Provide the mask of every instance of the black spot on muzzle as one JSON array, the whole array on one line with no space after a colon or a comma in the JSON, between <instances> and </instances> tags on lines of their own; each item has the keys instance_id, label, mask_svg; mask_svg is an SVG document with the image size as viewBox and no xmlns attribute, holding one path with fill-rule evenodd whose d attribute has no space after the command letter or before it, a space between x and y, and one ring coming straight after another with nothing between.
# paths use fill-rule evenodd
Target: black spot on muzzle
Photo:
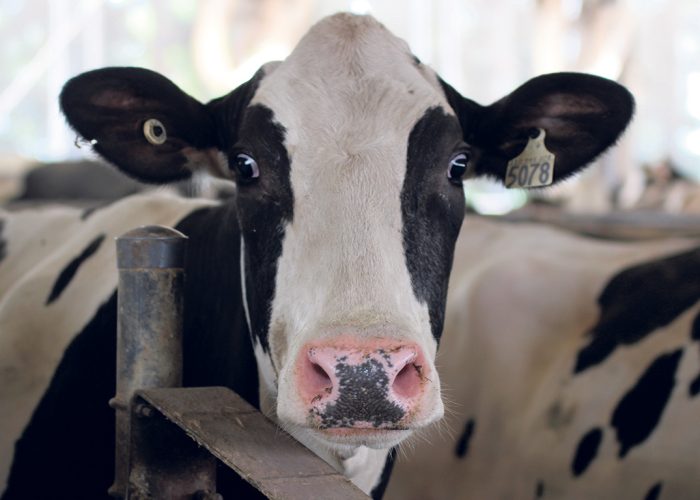
<instances>
[{"instance_id":1,"label":"black spot on muzzle","mask_svg":"<svg viewBox=\"0 0 700 500\"><path fill-rule=\"evenodd\" d=\"M314 408L309 411L316 424L321 428L354 427L357 423L368 422L375 428L394 428L406 413L404 409L389 399L389 379L383 366L379 361L369 358L366 362L355 365L350 365L341 361L335 365L335 373L338 380L338 388L339 394L336 401L327 405L323 408Z\"/></svg>"}]
</instances>

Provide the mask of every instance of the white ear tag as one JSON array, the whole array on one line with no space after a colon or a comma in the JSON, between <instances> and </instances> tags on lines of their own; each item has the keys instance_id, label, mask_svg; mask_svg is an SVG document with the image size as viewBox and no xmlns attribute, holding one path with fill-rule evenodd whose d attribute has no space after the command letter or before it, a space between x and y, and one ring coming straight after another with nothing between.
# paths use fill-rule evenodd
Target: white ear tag
<instances>
[{"instance_id":1,"label":"white ear tag","mask_svg":"<svg viewBox=\"0 0 700 500\"><path fill-rule=\"evenodd\" d=\"M544 129L538 128L539 134L534 138L530 138L525 148L519 155L508 162L505 181L506 188L522 188L541 187L551 185L553 181L553 174L555 159L555 155L546 149L544 141L546 133Z\"/></svg>"},{"instance_id":2,"label":"white ear tag","mask_svg":"<svg viewBox=\"0 0 700 500\"><path fill-rule=\"evenodd\" d=\"M143 127L143 131L144 135L148 142L154 145L161 145L166 142L167 138L167 133L164 125L159 120L151 118L145 121Z\"/></svg>"}]
</instances>

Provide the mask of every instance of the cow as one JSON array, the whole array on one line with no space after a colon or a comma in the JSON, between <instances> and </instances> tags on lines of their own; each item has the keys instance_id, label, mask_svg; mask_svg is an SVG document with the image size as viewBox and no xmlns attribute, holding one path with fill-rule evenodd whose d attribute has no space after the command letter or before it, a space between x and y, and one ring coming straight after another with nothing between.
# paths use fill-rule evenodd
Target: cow
<instances>
[{"instance_id":1,"label":"cow","mask_svg":"<svg viewBox=\"0 0 700 500\"><path fill-rule=\"evenodd\" d=\"M21 193L11 201L18 202L92 201L103 201L108 202L143 191L147 186L128 177L100 161L88 160L73 161L39 164L32 167L23 178L23 188Z\"/></svg>"},{"instance_id":2,"label":"cow","mask_svg":"<svg viewBox=\"0 0 700 500\"><path fill-rule=\"evenodd\" d=\"M367 492L380 497L388 479L395 446L417 431L441 420L444 410L435 359L443 327L449 273L465 210L463 179L484 176L505 182L526 145L537 139L556 160L542 165L538 176L555 183L572 176L613 144L628 124L635 104L629 91L615 82L586 74L560 73L536 77L487 107L464 97L410 53L408 46L371 17L337 14L317 23L284 61L266 64L249 82L203 105L158 73L138 68L106 68L83 73L66 83L59 100L69 123L103 158L137 180L161 184L185 179L199 168L236 182L236 196L218 203L139 195L90 212L63 209L52 222L37 212L4 216L5 261L0 264L0 372L4 378L1 397L4 464L12 460L4 450L16 440L5 498L104 497L112 478L114 417L106 403L114 393L116 273L111 239L132 226L155 223L171 225L189 236L184 305L184 385L223 385L236 391Z\"/></svg>"},{"instance_id":3,"label":"cow","mask_svg":"<svg viewBox=\"0 0 700 500\"><path fill-rule=\"evenodd\" d=\"M170 184L166 187L155 186L140 182L123 174L102 161L92 160L71 161L33 164L21 179L21 185L17 189L17 194L9 199L5 205L8 210L14 210L30 207L61 204L79 206L88 209L94 209L124 197L151 189L166 190L187 197L225 198L231 194L230 182L219 182L203 171L189 179Z\"/></svg>"},{"instance_id":4,"label":"cow","mask_svg":"<svg viewBox=\"0 0 700 500\"><path fill-rule=\"evenodd\" d=\"M419 499L684 499L697 498L700 491L699 461L700 437L694 430L700 410L700 240L680 238L640 242L603 241L546 226L467 218L455 251L444 330L436 364L448 407L443 428L404 445L389 484L386 498Z\"/></svg>"}]
</instances>

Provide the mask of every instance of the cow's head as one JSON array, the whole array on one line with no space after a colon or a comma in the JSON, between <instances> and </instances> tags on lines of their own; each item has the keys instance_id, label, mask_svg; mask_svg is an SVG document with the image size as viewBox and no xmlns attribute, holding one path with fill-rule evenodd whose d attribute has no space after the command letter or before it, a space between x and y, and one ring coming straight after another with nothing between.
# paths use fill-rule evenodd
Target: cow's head
<instances>
[{"instance_id":1,"label":"cow's head","mask_svg":"<svg viewBox=\"0 0 700 500\"><path fill-rule=\"evenodd\" d=\"M160 183L188 177L195 168L206 168L237 183L236 220L222 221L241 233L241 267L246 313L253 338L265 399L286 427L338 450L359 444L385 448L443 416L440 383L434 362L441 332L453 251L465 210L462 178L485 175L504 181L507 163L521 152L535 128L545 129L547 148L556 155L554 182L566 178L583 167L615 141L630 119L634 103L629 93L615 82L580 74L556 74L537 77L486 108L463 97L412 56L407 46L372 18L340 14L317 23L284 62L266 65L252 80L223 97L202 105L158 73L136 68L109 68L85 73L68 82L61 96L62 107L74 129L93 142L96 151L135 178Z\"/></svg>"}]
</instances>

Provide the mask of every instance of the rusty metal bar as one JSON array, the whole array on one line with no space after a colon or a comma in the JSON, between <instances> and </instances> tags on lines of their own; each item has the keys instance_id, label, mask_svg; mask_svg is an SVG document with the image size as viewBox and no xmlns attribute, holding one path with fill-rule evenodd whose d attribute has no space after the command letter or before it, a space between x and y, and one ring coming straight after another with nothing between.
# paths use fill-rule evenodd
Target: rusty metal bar
<instances>
[{"instance_id":1,"label":"rusty metal bar","mask_svg":"<svg viewBox=\"0 0 700 500\"><path fill-rule=\"evenodd\" d=\"M196 471L204 469L202 453L211 454L233 470L242 478L270 499L283 500L333 499L342 500L367 500L367 496L340 473L289 435L233 391L222 387L205 387L201 388L152 389L137 391L134 402L151 410L150 423L137 422L132 436L141 439L139 447L148 457L148 467L159 471L159 481L165 486L183 476L198 477ZM198 498L217 498L207 492L212 491L203 481L197 485L188 485L191 492L196 487L201 488ZM181 490L168 489L168 495L160 495L159 498L184 498ZM172 452L178 447L182 450L190 450L190 460L184 454ZM182 445L183 438L191 441L189 446ZM158 425L164 430L155 430Z\"/></svg>"},{"instance_id":2,"label":"rusty metal bar","mask_svg":"<svg viewBox=\"0 0 700 500\"><path fill-rule=\"evenodd\" d=\"M179 387L182 382L182 303L186 236L175 230L161 226L147 226L132 230L117 239L117 262L119 273L118 306L116 396L109 402L116 412L116 436L115 481L109 491L110 495L116 498L129 498L130 440L130 425L131 401L135 391L142 388L165 387Z\"/></svg>"},{"instance_id":3,"label":"rusty metal bar","mask_svg":"<svg viewBox=\"0 0 700 500\"><path fill-rule=\"evenodd\" d=\"M132 399L131 442L129 481L129 500L156 499L179 500L223 500L216 492L216 458L206 449L201 447L179 428L165 418L144 400L137 396Z\"/></svg>"}]
</instances>

